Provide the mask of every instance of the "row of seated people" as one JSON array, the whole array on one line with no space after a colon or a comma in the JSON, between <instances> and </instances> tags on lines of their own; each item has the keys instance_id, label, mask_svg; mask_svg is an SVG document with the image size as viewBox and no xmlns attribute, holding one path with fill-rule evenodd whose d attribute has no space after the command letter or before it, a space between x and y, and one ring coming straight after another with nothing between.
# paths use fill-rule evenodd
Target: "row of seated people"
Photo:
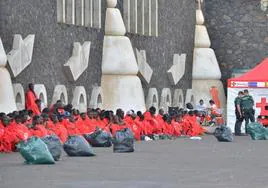
<instances>
[{"instance_id":1,"label":"row of seated people","mask_svg":"<svg viewBox=\"0 0 268 188\"><path fill-rule=\"evenodd\" d=\"M182 112L177 114L172 117L162 112L156 116L156 110L153 106L147 111L145 113L130 111L125 115L124 111L119 108L114 115L113 111L106 111L98 109L88 109L88 113L79 113L79 111L71 108L67 111L62 107L53 105L54 109L44 110L40 116L33 116L31 111L24 110L19 112L15 112L7 115L3 113L0 114L0 152L11 152L16 150L16 144L21 141L26 140L30 137L34 136L42 138L53 134L57 135L60 139L62 143L66 142L69 136L91 134L97 129L101 129L114 135L118 131L127 128L131 129L136 140L141 140L142 137L146 136L151 137L154 135L167 135L171 137L178 137L182 135L191 136L196 136L204 133L204 129L197 123L196 118L192 111L187 114Z\"/></svg>"}]
</instances>

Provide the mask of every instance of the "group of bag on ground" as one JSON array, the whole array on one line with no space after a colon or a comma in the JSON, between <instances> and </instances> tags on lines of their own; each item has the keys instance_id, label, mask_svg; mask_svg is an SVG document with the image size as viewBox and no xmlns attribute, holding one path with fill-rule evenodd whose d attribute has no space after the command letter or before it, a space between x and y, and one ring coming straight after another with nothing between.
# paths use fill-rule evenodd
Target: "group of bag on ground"
<instances>
[{"instance_id":1,"label":"group of bag on ground","mask_svg":"<svg viewBox=\"0 0 268 188\"><path fill-rule=\"evenodd\" d=\"M127 128L117 132L113 138L111 134L104 131L100 129L91 134L87 134L83 136L70 136L67 141L63 144L63 148L67 155L71 157L90 157L96 155L92 147L111 147L113 144L113 152L118 153L134 152L134 135L130 129ZM44 137L45 138L32 137L25 141L21 141L17 146L17 148L25 160L26 164L55 164L55 160L56 161L60 160L62 149L62 145L59 138L55 135ZM263 127L260 123L250 123L248 127L249 134L253 140L268 140L268 128ZM220 142L231 142L234 140L233 135L231 129L225 126L220 127L216 128L214 135Z\"/></svg>"},{"instance_id":2,"label":"group of bag on ground","mask_svg":"<svg viewBox=\"0 0 268 188\"><path fill-rule=\"evenodd\" d=\"M268 128L266 128L261 124L257 122L255 123L250 123L248 126L248 134L251 136L252 140L268 140ZM232 142L234 139L231 129L225 126L221 126L221 127L216 128L214 135L218 140L218 141L223 142Z\"/></svg>"},{"instance_id":3,"label":"group of bag on ground","mask_svg":"<svg viewBox=\"0 0 268 188\"><path fill-rule=\"evenodd\" d=\"M134 152L134 135L130 129L127 128L117 132L115 136L113 137L108 133L102 130L98 130L93 133L89 135L79 136L70 136L67 141L63 144L63 148L67 155L71 157L90 157L96 155L92 147L111 147L113 144L113 151L116 153L123 153ZM62 149L62 145L59 138L55 134L47 137L42 138L34 137L29 138L27 141L22 141L17 145L17 149L25 160L25 164L55 164L55 161L59 161L61 156Z\"/></svg>"}]
</instances>

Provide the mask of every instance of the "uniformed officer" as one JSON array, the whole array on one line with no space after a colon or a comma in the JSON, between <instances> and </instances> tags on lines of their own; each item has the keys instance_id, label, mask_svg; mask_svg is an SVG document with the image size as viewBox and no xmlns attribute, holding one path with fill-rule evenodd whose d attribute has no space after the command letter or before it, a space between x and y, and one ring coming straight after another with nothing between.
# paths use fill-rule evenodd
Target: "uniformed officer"
<instances>
[{"instance_id":1,"label":"uniformed officer","mask_svg":"<svg viewBox=\"0 0 268 188\"><path fill-rule=\"evenodd\" d=\"M241 105L243 117L244 117L245 121L246 134L248 134L247 127L249 123L249 119L251 122L255 122L255 116L254 118L255 112L255 111L253 107L254 107L254 100L252 96L250 96L248 90L244 90L244 95L241 100Z\"/></svg>"},{"instance_id":2,"label":"uniformed officer","mask_svg":"<svg viewBox=\"0 0 268 188\"><path fill-rule=\"evenodd\" d=\"M242 135L241 132L241 126L244 119L241 109L241 101L244 96L244 93L241 91L240 90L237 97L236 97L234 102L235 108L236 121L235 126L235 134L236 136L240 136Z\"/></svg>"}]
</instances>

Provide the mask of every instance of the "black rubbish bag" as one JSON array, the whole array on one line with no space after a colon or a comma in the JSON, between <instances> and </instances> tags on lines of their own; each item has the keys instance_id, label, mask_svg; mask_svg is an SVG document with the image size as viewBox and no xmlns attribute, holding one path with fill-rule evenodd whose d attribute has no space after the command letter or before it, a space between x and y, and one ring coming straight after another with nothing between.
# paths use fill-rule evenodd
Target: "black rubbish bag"
<instances>
[{"instance_id":1,"label":"black rubbish bag","mask_svg":"<svg viewBox=\"0 0 268 188\"><path fill-rule=\"evenodd\" d=\"M134 152L134 136L131 130L127 128L122 130L121 130L117 132L113 140L114 148L113 146L113 151L116 153L123 153Z\"/></svg>"},{"instance_id":2,"label":"black rubbish bag","mask_svg":"<svg viewBox=\"0 0 268 188\"><path fill-rule=\"evenodd\" d=\"M248 124L248 132L252 139L253 140L266 140L266 135L265 137L266 130L260 123L254 122L256 123L252 123Z\"/></svg>"},{"instance_id":3,"label":"black rubbish bag","mask_svg":"<svg viewBox=\"0 0 268 188\"><path fill-rule=\"evenodd\" d=\"M111 147L112 145L112 138L111 134L105 131L101 130L96 130L94 133L90 134L85 134L84 137L92 147Z\"/></svg>"},{"instance_id":4,"label":"black rubbish bag","mask_svg":"<svg viewBox=\"0 0 268 188\"><path fill-rule=\"evenodd\" d=\"M187 109L192 110L194 109L193 105L191 103L187 103L186 106Z\"/></svg>"},{"instance_id":5,"label":"black rubbish bag","mask_svg":"<svg viewBox=\"0 0 268 188\"><path fill-rule=\"evenodd\" d=\"M49 136L42 138L42 140L47 146L49 150L55 161L59 161L61 156L62 149L62 145L58 136L54 135L50 135L52 136Z\"/></svg>"},{"instance_id":6,"label":"black rubbish bag","mask_svg":"<svg viewBox=\"0 0 268 188\"><path fill-rule=\"evenodd\" d=\"M92 147L89 144L85 139L84 137L80 136L70 136L66 142L64 143L63 148L67 155L73 157L78 156L82 157L91 156L95 156L95 152L94 154Z\"/></svg>"},{"instance_id":7,"label":"black rubbish bag","mask_svg":"<svg viewBox=\"0 0 268 188\"><path fill-rule=\"evenodd\" d=\"M35 137L31 137L26 141L21 141L18 145L17 143L17 147L19 151L22 156L26 161L24 162L27 164L55 164L53 157L49 151L47 145L39 138Z\"/></svg>"},{"instance_id":8,"label":"black rubbish bag","mask_svg":"<svg viewBox=\"0 0 268 188\"><path fill-rule=\"evenodd\" d=\"M216 127L214 135L220 143L221 142L233 142L234 139L233 136L231 129L225 126L222 126L217 128Z\"/></svg>"}]
</instances>

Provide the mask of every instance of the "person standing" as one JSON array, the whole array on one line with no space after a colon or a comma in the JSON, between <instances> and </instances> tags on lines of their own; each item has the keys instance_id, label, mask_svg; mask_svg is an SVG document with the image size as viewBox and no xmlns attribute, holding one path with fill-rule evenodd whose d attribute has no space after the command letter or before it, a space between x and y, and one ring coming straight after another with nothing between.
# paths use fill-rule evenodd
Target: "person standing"
<instances>
[{"instance_id":1,"label":"person standing","mask_svg":"<svg viewBox=\"0 0 268 188\"><path fill-rule=\"evenodd\" d=\"M254 118L255 112L255 111L253 107L254 107L254 100L252 96L250 96L248 90L244 90L244 95L241 100L241 103L242 113L245 120L245 124L246 134L248 134L248 129L249 119L251 122L255 122L255 116Z\"/></svg>"},{"instance_id":2,"label":"person standing","mask_svg":"<svg viewBox=\"0 0 268 188\"><path fill-rule=\"evenodd\" d=\"M238 95L235 99L234 101L235 109L236 120L235 125L235 134L236 136L240 136L242 135L241 132L241 126L244 119L241 109L241 99L243 98L244 94L242 91L239 91Z\"/></svg>"},{"instance_id":3,"label":"person standing","mask_svg":"<svg viewBox=\"0 0 268 188\"><path fill-rule=\"evenodd\" d=\"M27 90L25 98L26 102L25 107L27 110L32 110L34 114L35 115L39 115L41 114L38 106L36 103L37 98L35 93L34 90L34 86L31 82L28 86L28 92Z\"/></svg>"}]
</instances>

